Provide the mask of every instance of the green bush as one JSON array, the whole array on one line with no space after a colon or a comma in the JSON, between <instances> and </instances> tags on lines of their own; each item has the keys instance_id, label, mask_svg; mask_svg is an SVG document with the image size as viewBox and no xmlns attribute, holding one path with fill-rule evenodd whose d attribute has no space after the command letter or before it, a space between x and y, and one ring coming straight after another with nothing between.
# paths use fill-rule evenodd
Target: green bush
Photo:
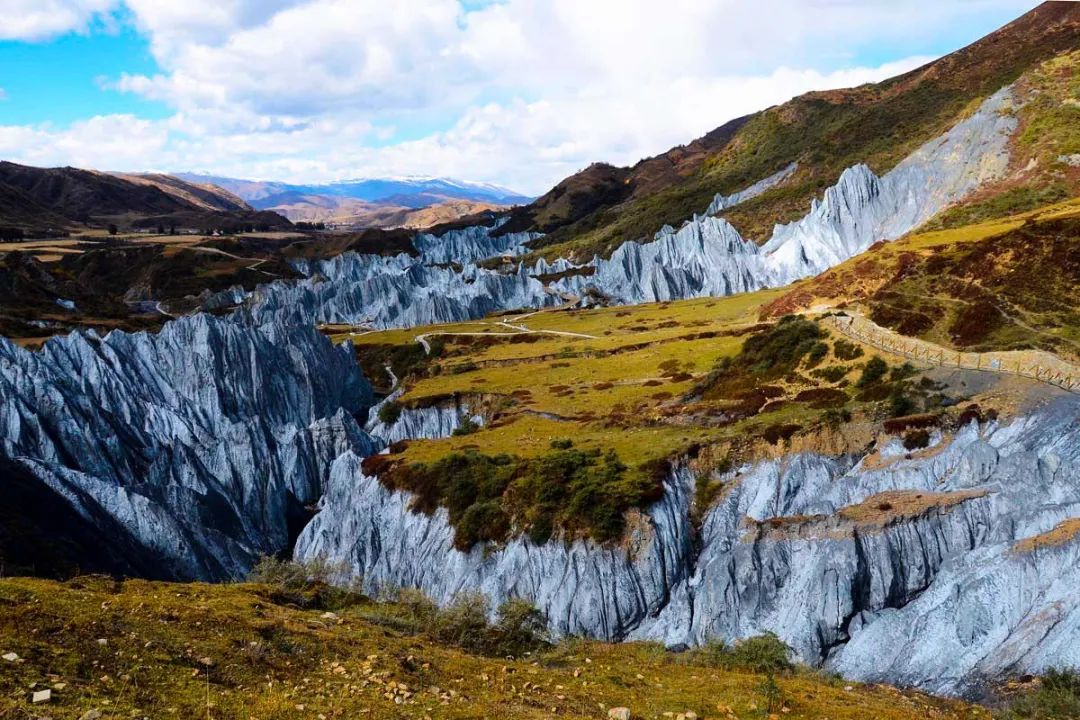
<instances>
[{"instance_id":1,"label":"green bush","mask_svg":"<svg viewBox=\"0 0 1080 720\"><path fill-rule=\"evenodd\" d=\"M302 590L321 584L329 584L330 580L344 573L346 569L342 565L328 562L320 558L303 562L282 559L272 556L264 556L259 559L246 578L247 582L264 584L291 590Z\"/></svg>"},{"instance_id":2,"label":"green bush","mask_svg":"<svg viewBox=\"0 0 1080 720\"><path fill-rule=\"evenodd\" d=\"M918 409L918 405L915 400L906 393L905 389L902 385L895 388L889 397L889 417L901 417L915 413Z\"/></svg>"},{"instance_id":3,"label":"green bush","mask_svg":"<svg viewBox=\"0 0 1080 720\"><path fill-rule=\"evenodd\" d=\"M886 362L878 356L873 356L864 366L861 375L857 383L857 387L864 388L879 383L886 374L889 368Z\"/></svg>"},{"instance_id":4,"label":"green bush","mask_svg":"<svg viewBox=\"0 0 1080 720\"><path fill-rule=\"evenodd\" d=\"M843 339L837 339L834 344L834 354L837 359L847 361L858 359L863 356L864 352L862 348L856 344Z\"/></svg>"},{"instance_id":5,"label":"green bush","mask_svg":"<svg viewBox=\"0 0 1080 720\"><path fill-rule=\"evenodd\" d=\"M903 380L910 377L919 371L910 362L906 362L902 365L893 367L890 372L890 381L895 382Z\"/></svg>"},{"instance_id":6,"label":"green bush","mask_svg":"<svg viewBox=\"0 0 1080 720\"><path fill-rule=\"evenodd\" d=\"M837 365L831 365L824 368L816 369L810 373L812 377L824 380L830 383L836 383L843 379L849 372L849 368Z\"/></svg>"},{"instance_id":7,"label":"green bush","mask_svg":"<svg viewBox=\"0 0 1080 720\"><path fill-rule=\"evenodd\" d=\"M245 581L268 586L276 600L306 608L329 610L337 610L368 602L362 593L362 580L355 579L344 585L340 581L348 575L348 567L344 564L328 562L321 558L301 562L264 556L255 564Z\"/></svg>"},{"instance_id":8,"label":"green bush","mask_svg":"<svg viewBox=\"0 0 1080 720\"><path fill-rule=\"evenodd\" d=\"M789 372L817 345L822 333L818 325L799 316L788 315L784 317L770 329L751 336L746 340L734 364L755 374L770 376L780 376Z\"/></svg>"},{"instance_id":9,"label":"green bush","mask_svg":"<svg viewBox=\"0 0 1080 720\"><path fill-rule=\"evenodd\" d=\"M1074 670L1063 669L1049 671L1042 677L1038 686L1034 691L1026 693L1015 699L1004 709L995 715L1001 720L1072 720L1080 717L1080 675Z\"/></svg>"},{"instance_id":10,"label":"green bush","mask_svg":"<svg viewBox=\"0 0 1080 720\"><path fill-rule=\"evenodd\" d=\"M381 422L386 425L393 425L400 417L402 410L401 404L394 401L388 401L379 407L378 417Z\"/></svg>"},{"instance_id":11,"label":"green bush","mask_svg":"<svg viewBox=\"0 0 1080 720\"><path fill-rule=\"evenodd\" d=\"M805 361L806 368L815 368L822 362L828 353L829 349L828 345L823 342L817 342L810 348Z\"/></svg>"},{"instance_id":12,"label":"green bush","mask_svg":"<svg viewBox=\"0 0 1080 720\"><path fill-rule=\"evenodd\" d=\"M456 528L455 537L455 545L462 550L468 550L474 543L490 541L500 542L506 539L510 529L509 520L498 502L489 500L470 505L464 512Z\"/></svg>"},{"instance_id":13,"label":"green bush","mask_svg":"<svg viewBox=\"0 0 1080 720\"><path fill-rule=\"evenodd\" d=\"M413 510L431 514L440 506L446 508L455 531L455 545L464 551L485 540L503 540L511 534L525 532L538 544L546 542L557 528L584 533L601 542L611 541L621 536L624 528L624 512L635 507L643 507L661 498L663 479L649 468L628 469L615 453L571 448L563 450L554 450L536 458L525 459L506 455L488 456L472 451L452 453L433 463L421 463L396 467L381 477L390 487L410 490L414 495Z\"/></svg>"},{"instance_id":14,"label":"green bush","mask_svg":"<svg viewBox=\"0 0 1080 720\"><path fill-rule=\"evenodd\" d=\"M462 436L474 433L480 429L480 425L474 421L469 415L463 415L460 419L459 426L453 430L452 434L455 436Z\"/></svg>"},{"instance_id":15,"label":"green bush","mask_svg":"<svg viewBox=\"0 0 1080 720\"><path fill-rule=\"evenodd\" d=\"M546 616L529 602L518 599L511 599L500 606L497 612L497 619L492 629L492 645L490 649L494 654L519 656L526 653L533 652L550 643Z\"/></svg>"},{"instance_id":16,"label":"green bush","mask_svg":"<svg viewBox=\"0 0 1080 720\"><path fill-rule=\"evenodd\" d=\"M821 418L823 423L827 426L832 428L836 428L851 421L852 419L852 413L846 408L829 408L823 412Z\"/></svg>"},{"instance_id":17,"label":"green bush","mask_svg":"<svg viewBox=\"0 0 1080 720\"><path fill-rule=\"evenodd\" d=\"M702 646L689 651L684 656L686 662L726 670L737 670L765 674L785 673L793 669L790 648L773 633L767 633L763 635L751 637L729 646L720 640L711 640Z\"/></svg>"},{"instance_id":18,"label":"green bush","mask_svg":"<svg viewBox=\"0 0 1080 720\"><path fill-rule=\"evenodd\" d=\"M429 633L435 640L476 652L486 652L489 646L488 623L489 604L486 596L478 592L465 592L457 595L451 604L437 612L430 625Z\"/></svg>"}]
</instances>

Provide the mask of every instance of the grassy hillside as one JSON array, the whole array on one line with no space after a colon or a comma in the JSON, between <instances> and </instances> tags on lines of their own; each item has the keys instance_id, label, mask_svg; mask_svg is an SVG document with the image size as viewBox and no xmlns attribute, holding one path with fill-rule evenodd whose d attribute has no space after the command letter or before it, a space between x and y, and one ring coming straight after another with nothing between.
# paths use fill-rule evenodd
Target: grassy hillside
<instances>
[{"instance_id":1,"label":"grassy hillside","mask_svg":"<svg viewBox=\"0 0 1080 720\"><path fill-rule=\"evenodd\" d=\"M352 338L362 362L375 378L387 362L404 384L404 396L382 413L390 421L403 410L456 403L484 416L482 428L469 424L447 439L401 442L364 463L389 486L413 491L417 512L447 507L459 548L524 533L541 542L559 531L609 542L621 536L628 516L658 499L670 459L683 458L699 469L698 511L703 511L720 488L707 471L802 448L834 453L864 449L880 432L903 436L913 450L925 443L927 426L951 427L964 410L971 391L933 379L896 356L877 357L878 350L848 340L817 314L762 322L759 318L785 295L782 289L731 297L589 310L562 310L490 318L472 323L350 335L345 328L326 328L337 339ZM417 336L429 343L432 353L425 355Z\"/></svg>"},{"instance_id":2,"label":"grassy hillside","mask_svg":"<svg viewBox=\"0 0 1080 720\"><path fill-rule=\"evenodd\" d=\"M976 351L1036 348L1052 351L1068 359L1080 358L1080 317L1077 313L1080 279L1080 201L1073 200L1000 219L950 229L917 233L894 242L879 244L866 253L813 278L796 283L789 291L765 307L764 315L773 317L818 305L841 305L850 303L863 308L872 319L903 334L922 338L952 348Z\"/></svg>"},{"instance_id":3,"label":"grassy hillside","mask_svg":"<svg viewBox=\"0 0 1080 720\"><path fill-rule=\"evenodd\" d=\"M1058 97L1075 91L1074 74L1064 78L1061 66L1041 64L1080 47L1080 6L1074 3L1047 3L974 44L916 70L882 83L845 90L810 93L727 125L688 147L690 159L665 160L678 171L664 174L659 182L646 171L669 156L647 160L630 169L589 170L562 183L535 204L535 227L551 233L536 244L538 255L586 258L595 253L607 254L624 241L650 238L664 224L676 225L707 208L714 194L735 192L798 160L800 170L783 185L724 214L746 236L763 242L776 222L793 220L808 210L810 203L850 165L863 161L880 175L921 144L941 134L989 95L1031 70L1034 76L1023 87L1045 93L1052 84ZM1026 109L1019 141L1026 164L1032 151L1043 162L1068 152L1074 143L1076 106L1055 104L1044 95ZM1072 181L1051 189L1041 180L1024 188L1037 188L1043 201L1058 199L1077 189ZM565 197L578 198L558 212L551 210Z\"/></svg>"},{"instance_id":4,"label":"grassy hillside","mask_svg":"<svg viewBox=\"0 0 1080 720\"><path fill-rule=\"evenodd\" d=\"M862 686L787 665L776 644L764 640L734 651L717 648L677 656L651 644L611 645L580 641L537 647L533 653L510 658L486 653L535 643L527 608L518 608L496 628L485 628L467 605L434 615L422 598L406 594L397 604L379 605L363 598L317 586L171 584L86 577L63 583L25 579L0 579L0 718L206 718L211 719L372 718L376 720L436 718L531 720L556 717L602 720L611 708L628 707L636 719L685 716L701 718L809 718L903 720L922 718L990 718L985 709L879 686ZM32 694L48 691L49 700L33 705ZM495 644L475 645L478 637Z\"/></svg>"}]
</instances>

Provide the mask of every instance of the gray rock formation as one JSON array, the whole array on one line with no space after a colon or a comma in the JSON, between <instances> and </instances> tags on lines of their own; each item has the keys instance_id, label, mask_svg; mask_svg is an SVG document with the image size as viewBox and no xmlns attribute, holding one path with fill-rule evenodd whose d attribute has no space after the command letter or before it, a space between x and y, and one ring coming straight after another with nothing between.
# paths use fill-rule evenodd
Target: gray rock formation
<instances>
[{"instance_id":1,"label":"gray rock formation","mask_svg":"<svg viewBox=\"0 0 1080 720\"><path fill-rule=\"evenodd\" d=\"M731 475L722 500L707 513L695 542L689 519L690 473L679 468L667 482L665 498L647 511L628 541L617 547L555 542L538 548L520 537L501 547L477 547L467 554L456 551L444 511L429 517L409 511L409 495L390 492L360 471L358 458L347 455L335 463L329 490L297 544L298 557L324 556L345 563L372 588L384 585L420 587L443 603L465 589L479 589L497 602L509 597L526 597L548 613L556 632L663 640L667 644L696 643L715 637L730 640L775 631L803 658L857 679L899 682L938 692L960 693L1004 672L1036 672L1059 664L1076 664L1080 596L1076 594L1080 541L1067 534L1060 543L1029 540L1080 514L1080 401L1069 399L1003 426L972 424L928 450L909 457L897 441L856 462L803 454L749 467Z\"/></svg>"},{"instance_id":2,"label":"gray rock formation","mask_svg":"<svg viewBox=\"0 0 1080 720\"><path fill-rule=\"evenodd\" d=\"M665 225L649 243L625 242L607 259L595 258L588 263L590 273L569 274L546 287L536 277L564 272L577 266L565 260L543 261L508 274L477 268L474 261L495 255L520 253L537 234L496 234L499 224L451 231L440 237L420 234L414 241L422 258L343 255L330 260L297 264L311 279L298 283L276 283L259 289L251 300L256 317L292 322L348 323L383 328L465 321L497 311L555 306L567 299L598 295L623 304L724 295L780 286L821 272L866 250L875 242L897 238L1004 172L1008 161L1008 140L1017 124L1010 112L1012 91L1006 87L986 100L975 113L916 151L879 179L865 164L848 168L801 220L777 227L764 247L743 238L728 221L710 214L694 217L677 230ZM795 163L731 196L717 196L708 210L712 214L758 195L788 179L796 168ZM432 267L457 261L463 268Z\"/></svg>"},{"instance_id":3,"label":"gray rock formation","mask_svg":"<svg viewBox=\"0 0 1080 720\"><path fill-rule=\"evenodd\" d=\"M305 266L312 277L297 283L279 282L260 288L252 298L252 313L260 322L301 323L346 323L380 328L403 327L470 320L501 310L552 306L562 302L557 295L549 291L522 266L518 273L504 274L466 264L460 272L451 268L425 265L404 254L389 258L349 253Z\"/></svg>"},{"instance_id":4,"label":"gray rock formation","mask_svg":"<svg viewBox=\"0 0 1080 720\"><path fill-rule=\"evenodd\" d=\"M127 533L125 541L159 562L156 575L180 578L219 579L243 574L257 555L285 550L304 519L304 507L320 498L332 460L347 450L368 454L376 448L352 418L371 404L371 393L348 346L336 347L311 327L252 326L238 320L199 315L167 323L159 334L113 332L103 338L91 332L51 339L40 352L29 352L0 339L0 453L31 472L88 521L106 519Z\"/></svg>"},{"instance_id":5,"label":"gray rock formation","mask_svg":"<svg viewBox=\"0 0 1080 720\"><path fill-rule=\"evenodd\" d=\"M428 407L402 408L397 419L390 425L379 420L379 410L385 403L394 402L402 395L399 389L370 410L365 430L372 437L386 445L402 440L419 439L435 439L448 437L461 427L466 418L479 427L484 424L484 418L472 412L467 404L461 402L455 398Z\"/></svg>"},{"instance_id":6,"label":"gray rock formation","mask_svg":"<svg viewBox=\"0 0 1080 720\"><path fill-rule=\"evenodd\" d=\"M516 538L499 550L477 546L466 554L453 549L453 533L443 509L430 516L411 511L409 493L387 491L377 480L363 475L358 457L346 453L332 467L330 485L317 514L296 543L296 556L303 559L326 558L350 568L352 578L360 578L371 593L386 587L418 587L444 605L464 590L480 590L496 605L511 597L526 597L547 613L553 629L560 634L585 634L611 639L622 638L646 616L659 611L667 601L669 591L689 568L689 474L682 470L668 479L665 496L630 533L623 547L602 547L591 542L554 540L538 547L525 538Z\"/></svg>"},{"instance_id":7,"label":"gray rock formation","mask_svg":"<svg viewBox=\"0 0 1080 720\"><path fill-rule=\"evenodd\" d=\"M542 233L526 232L496 234L498 229L509 219L508 216L498 220L493 226L475 226L449 231L439 236L421 232L413 240L413 245L420 253L423 261L430 264L465 263L477 262L488 258L506 255L519 255L528 251L527 244L533 240L542 236Z\"/></svg>"},{"instance_id":8,"label":"gray rock formation","mask_svg":"<svg viewBox=\"0 0 1080 720\"><path fill-rule=\"evenodd\" d=\"M797 170L798 162L791 162L778 172L761 180L742 190L729 195L717 194L706 211L706 215L710 216L719 214L724 210L728 209L748 200L752 199L781 184Z\"/></svg>"},{"instance_id":9,"label":"gray rock formation","mask_svg":"<svg viewBox=\"0 0 1080 720\"><path fill-rule=\"evenodd\" d=\"M940 137L925 144L879 179L865 164L849 167L802 219L787 225L777 225L769 241L762 248L743 238L727 221L708 215L696 216L677 230L666 225L650 243L628 242L618 248L609 259L594 258L595 275L570 277L555 285L558 290L582 295L590 287L614 301L632 303L727 294L783 285L824 271L868 249L876 241L897 239L983 184L1002 175L1008 164L1008 141L1018 122L1010 113L1013 92L1006 87L986 100L972 116L966 118ZM784 180L786 169L731 197L742 201ZM713 202L715 207L730 202L722 197Z\"/></svg>"}]
</instances>

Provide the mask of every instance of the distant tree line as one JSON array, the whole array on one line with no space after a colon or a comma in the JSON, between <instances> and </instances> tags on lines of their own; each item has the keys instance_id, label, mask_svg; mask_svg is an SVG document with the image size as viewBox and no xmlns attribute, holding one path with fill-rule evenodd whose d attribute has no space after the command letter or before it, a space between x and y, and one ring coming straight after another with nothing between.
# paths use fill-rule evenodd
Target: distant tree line
<instances>
[{"instance_id":1,"label":"distant tree line","mask_svg":"<svg viewBox=\"0 0 1080 720\"><path fill-rule=\"evenodd\" d=\"M320 231L326 229L326 224L323 222L306 222L302 221L294 223L294 227L299 230L316 230Z\"/></svg>"},{"instance_id":2,"label":"distant tree line","mask_svg":"<svg viewBox=\"0 0 1080 720\"><path fill-rule=\"evenodd\" d=\"M253 223L249 222L233 221L214 226L207 226L202 229L203 234L210 235L217 233L223 235L232 235L256 232L268 232L275 228L267 223Z\"/></svg>"}]
</instances>

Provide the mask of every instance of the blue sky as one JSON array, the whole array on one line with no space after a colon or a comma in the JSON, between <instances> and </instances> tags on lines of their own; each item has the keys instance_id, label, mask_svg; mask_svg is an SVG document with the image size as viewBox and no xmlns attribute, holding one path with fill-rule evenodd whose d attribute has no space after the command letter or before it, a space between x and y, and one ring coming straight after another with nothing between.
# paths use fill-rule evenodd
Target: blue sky
<instances>
[{"instance_id":1,"label":"blue sky","mask_svg":"<svg viewBox=\"0 0 1080 720\"><path fill-rule=\"evenodd\" d=\"M53 123L64 127L73 121L101 114L130 113L146 118L161 119L171 114L167 103L148 100L137 95L101 88L100 79L117 77L124 72L152 74L160 70L150 50L148 40L129 24L112 32L99 31L89 34L66 34L44 42L0 41L0 85L6 92L6 102L0 109L0 120L5 123Z\"/></svg>"},{"instance_id":2,"label":"blue sky","mask_svg":"<svg viewBox=\"0 0 1080 720\"><path fill-rule=\"evenodd\" d=\"M749 3L736 0L406 0L389 5L381 0L79 0L0 0L0 157L39 165L70 164L125 170L200 171L255 178L307 182L376 175L428 174L498 182L535 194L595 159L626 164L697 136L727 120L805 91L882 79L967 44L1035 6L1022 0L887 1L789 0Z\"/></svg>"}]
</instances>

